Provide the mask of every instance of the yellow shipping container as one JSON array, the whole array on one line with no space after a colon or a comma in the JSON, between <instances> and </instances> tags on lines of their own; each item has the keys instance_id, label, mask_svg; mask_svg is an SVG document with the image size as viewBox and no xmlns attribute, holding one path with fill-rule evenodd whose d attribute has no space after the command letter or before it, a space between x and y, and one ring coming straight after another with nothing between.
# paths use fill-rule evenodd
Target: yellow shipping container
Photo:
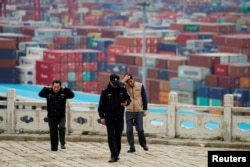
<instances>
[{"instance_id":1,"label":"yellow shipping container","mask_svg":"<svg viewBox=\"0 0 250 167\"><path fill-rule=\"evenodd\" d=\"M103 11L101 10L92 10L91 13L92 15L97 16L102 16L103 15Z\"/></svg>"},{"instance_id":2,"label":"yellow shipping container","mask_svg":"<svg viewBox=\"0 0 250 167\"><path fill-rule=\"evenodd\" d=\"M101 33L97 32L90 32L86 35L89 37L97 38L101 38Z\"/></svg>"}]
</instances>

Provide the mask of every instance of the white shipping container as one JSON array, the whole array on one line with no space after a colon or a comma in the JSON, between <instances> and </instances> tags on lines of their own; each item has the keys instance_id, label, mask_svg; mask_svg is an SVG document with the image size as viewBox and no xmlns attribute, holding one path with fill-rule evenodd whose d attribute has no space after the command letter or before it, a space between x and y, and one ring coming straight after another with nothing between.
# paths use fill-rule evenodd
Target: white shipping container
<instances>
[{"instance_id":1,"label":"white shipping container","mask_svg":"<svg viewBox=\"0 0 250 167\"><path fill-rule=\"evenodd\" d=\"M171 90L171 92L176 92L178 96L178 102L182 104L195 104L195 97L194 92L181 91L177 90Z\"/></svg>"},{"instance_id":2,"label":"white shipping container","mask_svg":"<svg viewBox=\"0 0 250 167\"><path fill-rule=\"evenodd\" d=\"M35 79L35 67L29 66L16 66L17 76L28 77L32 77L30 78L34 77Z\"/></svg>"},{"instance_id":3,"label":"white shipping container","mask_svg":"<svg viewBox=\"0 0 250 167\"><path fill-rule=\"evenodd\" d=\"M29 57L35 57L40 59L38 60L42 60L43 58L43 54L45 50L48 50L44 48L34 47L36 48L32 47L28 47L26 51L26 56Z\"/></svg>"},{"instance_id":4,"label":"white shipping container","mask_svg":"<svg viewBox=\"0 0 250 167\"><path fill-rule=\"evenodd\" d=\"M21 84L30 84L31 85L36 84L36 77L27 76L23 75L18 75L17 78L17 82Z\"/></svg>"},{"instance_id":5,"label":"white shipping container","mask_svg":"<svg viewBox=\"0 0 250 167\"><path fill-rule=\"evenodd\" d=\"M24 51L29 47L39 47L39 44L37 42L33 42L32 41L28 42L19 42L18 47L18 49Z\"/></svg>"},{"instance_id":6,"label":"white shipping container","mask_svg":"<svg viewBox=\"0 0 250 167\"><path fill-rule=\"evenodd\" d=\"M34 69L36 65L36 63L37 60L42 60L42 57L34 56L36 57L30 57L24 56L26 57L20 57L19 61L19 65L22 66L32 66Z\"/></svg>"},{"instance_id":7,"label":"white shipping container","mask_svg":"<svg viewBox=\"0 0 250 167\"><path fill-rule=\"evenodd\" d=\"M204 80L206 76L207 75L211 74L211 72L209 68L193 66L183 65L182 65L178 67L178 77L185 78L193 79L198 80Z\"/></svg>"}]
</instances>

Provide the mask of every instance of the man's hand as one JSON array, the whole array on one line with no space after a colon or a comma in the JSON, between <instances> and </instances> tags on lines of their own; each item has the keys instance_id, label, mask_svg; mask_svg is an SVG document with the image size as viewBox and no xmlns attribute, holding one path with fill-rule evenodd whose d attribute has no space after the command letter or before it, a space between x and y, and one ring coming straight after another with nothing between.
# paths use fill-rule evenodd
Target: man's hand
<instances>
[{"instance_id":1,"label":"man's hand","mask_svg":"<svg viewBox=\"0 0 250 167\"><path fill-rule=\"evenodd\" d=\"M122 103L121 102L121 106L126 106L127 105L127 101L126 101Z\"/></svg>"},{"instance_id":2,"label":"man's hand","mask_svg":"<svg viewBox=\"0 0 250 167\"><path fill-rule=\"evenodd\" d=\"M129 75L125 75L122 80L121 82L126 83L130 78L130 76Z\"/></svg>"},{"instance_id":3,"label":"man's hand","mask_svg":"<svg viewBox=\"0 0 250 167\"><path fill-rule=\"evenodd\" d=\"M100 119L100 123L103 125L106 125L106 123L105 119L101 118L103 119Z\"/></svg>"}]
</instances>

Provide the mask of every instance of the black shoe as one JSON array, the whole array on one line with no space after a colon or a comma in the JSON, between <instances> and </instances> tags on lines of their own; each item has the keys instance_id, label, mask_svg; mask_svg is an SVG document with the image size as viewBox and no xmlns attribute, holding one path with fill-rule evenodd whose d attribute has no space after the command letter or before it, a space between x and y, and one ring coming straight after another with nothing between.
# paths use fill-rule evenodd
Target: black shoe
<instances>
[{"instance_id":1,"label":"black shoe","mask_svg":"<svg viewBox=\"0 0 250 167\"><path fill-rule=\"evenodd\" d=\"M61 149L66 149L65 145L61 145Z\"/></svg>"},{"instance_id":2,"label":"black shoe","mask_svg":"<svg viewBox=\"0 0 250 167\"><path fill-rule=\"evenodd\" d=\"M110 163L117 162L118 158L117 159L115 158L111 158L108 162Z\"/></svg>"},{"instance_id":3,"label":"black shoe","mask_svg":"<svg viewBox=\"0 0 250 167\"><path fill-rule=\"evenodd\" d=\"M147 145L143 146L142 146L145 151L148 151L149 150L147 146Z\"/></svg>"},{"instance_id":4,"label":"black shoe","mask_svg":"<svg viewBox=\"0 0 250 167\"><path fill-rule=\"evenodd\" d=\"M58 151L58 149L51 149L51 151Z\"/></svg>"},{"instance_id":5,"label":"black shoe","mask_svg":"<svg viewBox=\"0 0 250 167\"><path fill-rule=\"evenodd\" d=\"M135 152L135 149L131 149L131 148L126 152L131 153Z\"/></svg>"}]
</instances>

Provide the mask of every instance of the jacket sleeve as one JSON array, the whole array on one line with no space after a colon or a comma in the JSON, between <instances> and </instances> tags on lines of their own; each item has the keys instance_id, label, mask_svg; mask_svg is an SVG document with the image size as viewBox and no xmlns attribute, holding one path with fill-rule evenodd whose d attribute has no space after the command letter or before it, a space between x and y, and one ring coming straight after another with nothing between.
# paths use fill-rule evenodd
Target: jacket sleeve
<instances>
[{"instance_id":1,"label":"jacket sleeve","mask_svg":"<svg viewBox=\"0 0 250 167\"><path fill-rule=\"evenodd\" d=\"M105 118L104 105L105 101L104 97L106 96L104 96L105 92L106 91L102 90L99 101L98 109L99 117L101 118Z\"/></svg>"},{"instance_id":2,"label":"jacket sleeve","mask_svg":"<svg viewBox=\"0 0 250 167\"><path fill-rule=\"evenodd\" d=\"M74 97L75 96L74 92L70 89L66 87L63 89L66 95L66 97L70 99Z\"/></svg>"},{"instance_id":3,"label":"jacket sleeve","mask_svg":"<svg viewBox=\"0 0 250 167\"><path fill-rule=\"evenodd\" d=\"M127 102L126 106L128 106L131 102L131 100L126 88L124 86L125 98L126 102Z\"/></svg>"},{"instance_id":4,"label":"jacket sleeve","mask_svg":"<svg viewBox=\"0 0 250 167\"><path fill-rule=\"evenodd\" d=\"M141 94L143 106L143 110L148 110L148 103L147 98L146 91L143 85L142 84L141 90Z\"/></svg>"},{"instance_id":5,"label":"jacket sleeve","mask_svg":"<svg viewBox=\"0 0 250 167\"><path fill-rule=\"evenodd\" d=\"M46 98L48 96L50 89L51 88L43 87L39 93L38 95L41 97Z\"/></svg>"}]
</instances>

